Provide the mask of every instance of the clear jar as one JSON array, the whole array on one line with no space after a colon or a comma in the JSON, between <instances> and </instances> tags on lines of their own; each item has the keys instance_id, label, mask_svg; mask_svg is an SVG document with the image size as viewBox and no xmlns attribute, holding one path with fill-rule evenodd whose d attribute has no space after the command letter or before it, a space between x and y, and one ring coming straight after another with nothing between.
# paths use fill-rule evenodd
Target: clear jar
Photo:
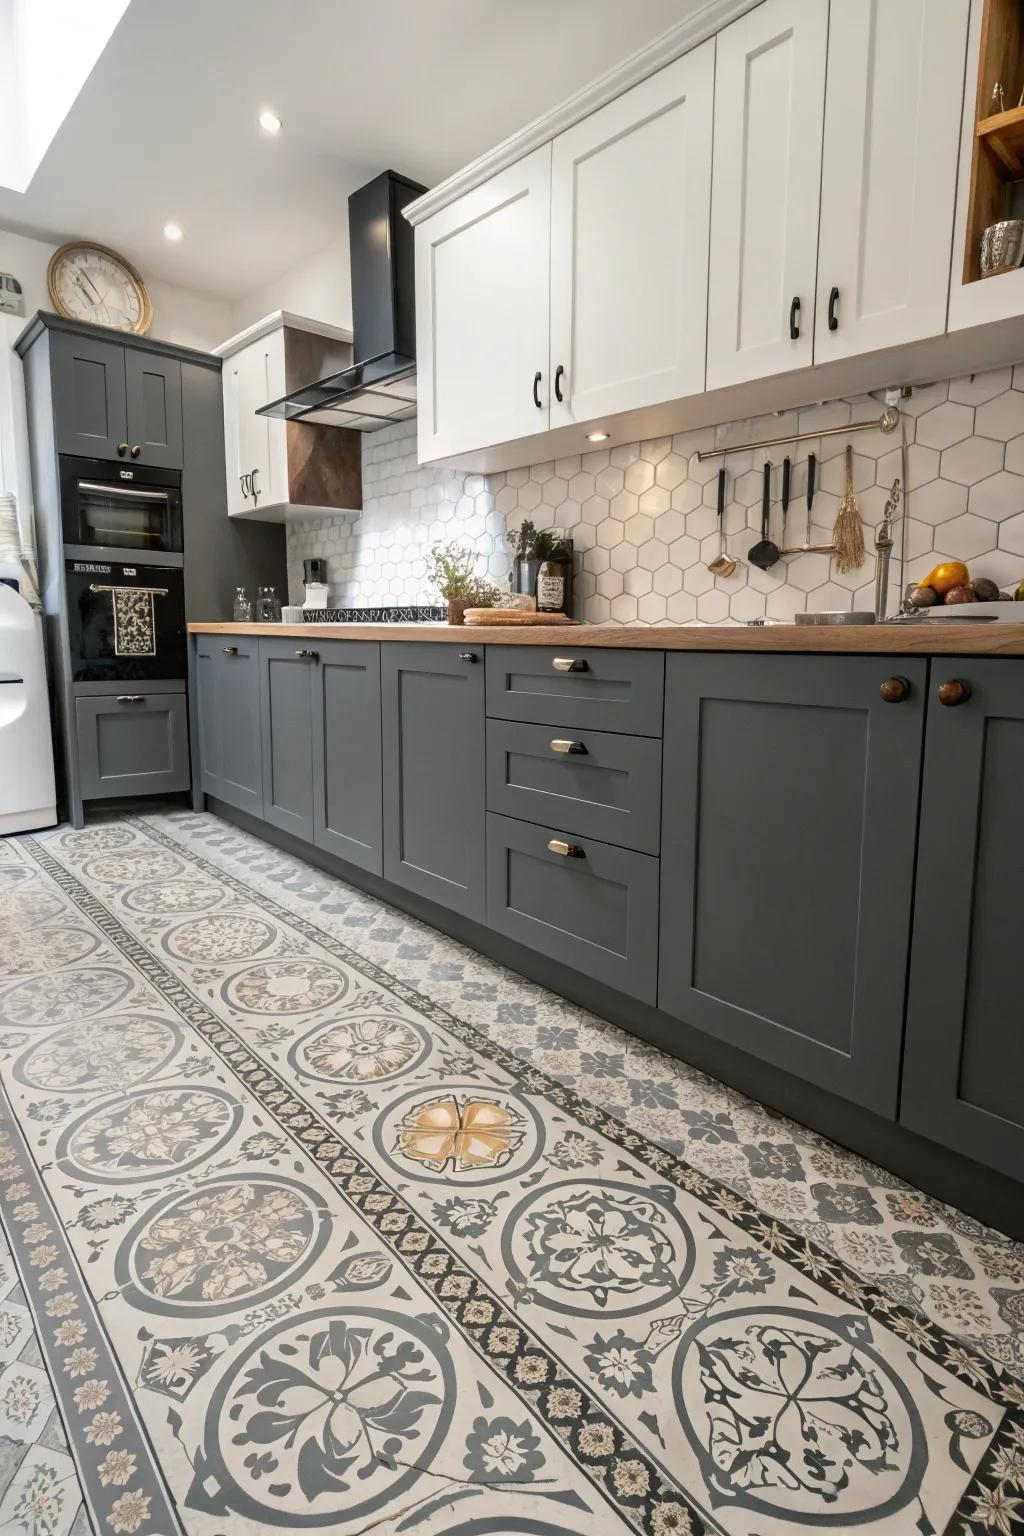
<instances>
[{"instance_id":1,"label":"clear jar","mask_svg":"<svg viewBox=\"0 0 1024 1536\"><path fill-rule=\"evenodd\" d=\"M241 623L246 622L251 622L253 617L253 605L251 600L248 596L244 587L239 586L236 590L233 602L233 621Z\"/></svg>"},{"instance_id":2,"label":"clear jar","mask_svg":"<svg viewBox=\"0 0 1024 1536\"><path fill-rule=\"evenodd\" d=\"M266 623L276 623L281 621L281 603L273 586L259 587L256 616L257 622Z\"/></svg>"}]
</instances>

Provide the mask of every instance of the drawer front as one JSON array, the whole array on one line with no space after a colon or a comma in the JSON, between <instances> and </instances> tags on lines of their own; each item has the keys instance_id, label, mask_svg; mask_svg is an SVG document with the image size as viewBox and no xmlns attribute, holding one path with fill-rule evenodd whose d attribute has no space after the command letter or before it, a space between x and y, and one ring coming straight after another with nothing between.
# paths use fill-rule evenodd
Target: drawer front
<instances>
[{"instance_id":1,"label":"drawer front","mask_svg":"<svg viewBox=\"0 0 1024 1536\"><path fill-rule=\"evenodd\" d=\"M190 782L186 695L182 693L130 694L80 697L75 700L82 792L83 799L167 793L188 789Z\"/></svg>"},{"instance_id":2,"label":"drawer front","mask_svg":"<svg viewBox=\"0 0 1024 1536\"><path fill-rule=\"evenodd\" d=\"M541 827L490 813L487 818L487 920L493 930L638 999L653 1004L656 998L659 860L592 839L567 838L563 830ZM578 856L566 856L550 850L552 840L576 848Z\"/></svg>"},{"instance_id":3,"label":"drawer front","mask_svg":"<svg viewBox=\"0 0 1024 1536\"><path fill-rule=\"evenodd\" d=\"M487 721L487 810L534 823L559 826L564 831L654 855L659 851L661 792L661 742L657 739L591 731L561 731L553 727L493 719Z\"/></svg>"},{"instance_id":4,"label":"drawer front","mask_svg":"<svg viewBox=\"0 0 1024 1536\"><path fill-rule=\"evenodd\" d=\"M492 717L577 729L589 729L648 736L662 735L664 676L664 653L596 648L577 648L559 645L550 647L487 646L487 713Z\"/></svg>"}]
</instances>

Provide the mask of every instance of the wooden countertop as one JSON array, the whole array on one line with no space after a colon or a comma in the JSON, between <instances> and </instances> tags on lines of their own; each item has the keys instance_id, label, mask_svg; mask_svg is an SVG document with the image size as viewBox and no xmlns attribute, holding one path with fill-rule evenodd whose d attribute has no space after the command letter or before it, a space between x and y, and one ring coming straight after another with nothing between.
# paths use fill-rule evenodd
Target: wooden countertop
<instances>
[{"instance_id":1,"label":"wooden countertop","mask_svg":"<svg viewBox=\"0 0 1024 1536\"><path fill-rule=\"evenodd\" d=\"M1024 656L1024 623L998 621L990 623L925 621L903 625L819 626L774 625L756 629L742 626L671 626L629 627L596 625L552 626L452 626L445 624L318 623L294 624L230 623L189 623L189 632L241 636L289 637L306 641L336 639L494 645L538 645L569 648L598 647L683 651L887 654Z\"/></svg>"}]
</instances>

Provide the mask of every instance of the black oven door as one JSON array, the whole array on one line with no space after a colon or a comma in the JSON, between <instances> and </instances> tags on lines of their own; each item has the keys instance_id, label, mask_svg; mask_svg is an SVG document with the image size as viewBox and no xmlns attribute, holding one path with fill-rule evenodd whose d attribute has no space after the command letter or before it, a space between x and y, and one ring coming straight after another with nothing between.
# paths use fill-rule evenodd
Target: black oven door
<instances>
[{"instance_id":1,"label":"black oven door","mask_svg":"<svg viewBox=\"0 0 1024 1536\"><path fill-rule=\"evenodd\" d=\"M64 543L69 545L166 553L182 553L181 472L115 465L108 462L61 456L61 512Z\"/></svg>"},{"instance_id":2,"label":"black oven door","mask_svg":"<svg viewBox=\"0 0 1024 1536\"><path fill-rule=\"evenodd\" d=\"M74 682L129 680L184 680L187 674L186 635L182 569L155 565L139 565L69 559L65 565L71 669Z\"/></svg>"}]
</instances>

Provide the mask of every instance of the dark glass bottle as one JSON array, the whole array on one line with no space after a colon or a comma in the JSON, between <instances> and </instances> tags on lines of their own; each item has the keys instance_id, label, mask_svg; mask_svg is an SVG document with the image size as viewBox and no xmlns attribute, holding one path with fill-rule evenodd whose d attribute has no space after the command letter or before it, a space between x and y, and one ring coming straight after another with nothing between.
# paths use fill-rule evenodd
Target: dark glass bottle
<instances>
[{"instance_id":1,"label":"dark glass bottle","mask_svg":"<svg viewBox=\"0 0 1024 1536\"><path fill-rule=\"evenodd\" d=\"M567 540L558 544L547 559L541 562L537 576L536 594L538 611L549 613L563 613L570 616L572 608L573 564L572 540Z\"/></svg>"}]
</instances>

